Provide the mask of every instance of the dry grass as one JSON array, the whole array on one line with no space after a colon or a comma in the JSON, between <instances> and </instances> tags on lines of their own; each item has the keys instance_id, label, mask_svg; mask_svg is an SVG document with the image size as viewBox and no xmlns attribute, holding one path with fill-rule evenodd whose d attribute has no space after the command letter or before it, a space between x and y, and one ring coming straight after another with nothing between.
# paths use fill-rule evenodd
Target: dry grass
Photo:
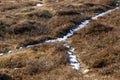
<instances>
[{"instance_id":1,"label":"dry grass","mask_svg":"<svg viewBox=\"0 0 120 80\"><path fill-rule=\"evenodd\" d=\"M72 46L76 48L76 52L79 56L80 60L87 66L92 69L93 73L98 72L98 74L93 74L94 76L88 74L88 76L84 75L79 71L73 70L68 64L66 51L67 51L65 47L63 47L63 43L54 43L44 44L31 48L25 50L19 51L14 54L11 54L0 57L0 79L11 80L94 80L99 78L101 80L107 79L109 80L120 79L119 72L119 57L120 47L119 49L120 39L119 35L120 33L119 29L120 23L119 18L120 14L119 10L110 14L105 17L101 17L98 21L93 21L85 28L80 31L76 32L74 37L70 38ZM31 0L27 1L23 0L0 0L0 52L5 52L11 49L15 49L21 46L25 46L29 45L36 44L43 42L48 39L52 39L54 38L61 37L67 33L71 28L74 28L86 19L88 19L97 14L107 10L114 7L114 3L113 0L107 0L104 2L101 0L75 0L77 1L60 0L60 2L55 3L47 0L40 0L42 1L35 0ZM48 2L42 7L35 7L36 3L41 1Z\"/></svg>"},{"instance_id":2,"label":"dry grass","mask_svg":"<svg viewBox=\"0 0 120 80\"><path fill-rule=\"evenodd\" d=\"M93 2L92 0L89 4L89 2L80 2L78 3L77 1L73 2L67 2L69 1L64 2L52 3L48 3L42 7L35 7L36 1L34 2L30 2L32 1L26 2L22 1L18 3L13 3L12 6L10 2L4 3L6 2L2 2L0 11L3 13L0 13L0 26L1 30L0 33L0 37L1 41L0 42L0 46L4 46L0 48L0 52L5 52L11 49L13 49L17 48L21 46L25 46L29 44L32 44L42 42L47 39L52 39L57 37L61 37L67 33L70 29L76 27L82 21L91 17L98 13L102 12L108 9L109 8L114 7L109 5L103 5L98 2ZM7 6L4 6L5 5Z\"/></svg>"},{"instance_id":3,"label":"dry grass","mask_svg":"<svg viewBox=\"0 0 120 80\"><path fill-rule=\"evenodd\" d=\"M99 73L103 75L104 76L110 76L110 78L108 78L108 80L112 77L113 78L117 80L119 80L120 78L119 73L120 75L120 69L119 64L120 60L119 56L120 57L120 25L119 18L120 20L120 9L107 15L100 18L96 21L91 21L89 25L81 30L75 33L75 36L72 38L71 39L72 45L77 48L77 52L79 56L80 61L88 67L94 70L94 69L98 71L96 72Z\"/></svg>"},{"instance_id":4,"label":"dry grass","mask_svg":"<svg viewBox=\"0 0 120 80\"><path fill-rule=\"evenodd\" d=\"M12 54L4 56L0 58L0 70L1 72L5 72L7 74L11 75L11 77L15 80L18 78L25 78L23 77L28 78L24 80L26 80L30 77L27 76L31 76L30 79L31 79L36 75L41 75L43 74L43 76L37 76L37 77L41 77L41 79L44 75L45 78L45 74L47 74L53 70L57 68L63 67L64 65L64 68L67 64L67 59L66 48L64 47L63 46L62 42L60 46L60 44L53 43L55 44L51 43L53 44L44 44L40 46L37 46L33 48L24 50L16 53L17 54ZM15 69L16 68L18 69ZM4 71L5 70L7 71Z\"/></svg>"}]
</instances>

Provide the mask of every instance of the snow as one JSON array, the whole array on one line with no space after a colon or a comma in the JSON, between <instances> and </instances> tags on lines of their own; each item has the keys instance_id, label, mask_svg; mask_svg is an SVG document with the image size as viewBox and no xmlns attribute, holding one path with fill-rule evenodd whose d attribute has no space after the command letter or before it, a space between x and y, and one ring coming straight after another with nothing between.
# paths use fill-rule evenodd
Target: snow
<instances>
[{"instance_id":1,"label":"snow","mask_svg":"<svg viewBox=\"0 0 120 80\"><path fill-rule=\"evenodd\" d=\"M76 55L74 55L75 48L70 47L70 45L66 44L63 45L70 50L67 51L67 52L69 56L69 60L70 64L71 65L73 69L79 70L80 68L80 64L78 60ZM45 41L48 42L52 42L63 41L67 39L73 35L74 33L75 32L85 27L89 24L90 20L86 20L82 22L77 28L70 30L70 32L62 38L58 38L53 40ZM118 8L118 7L114 9L112 9L97 15L91 18L92 20L96 20L100 17L113 11L120 8ZM85 69L83 73L85 74L89 72L90 70L89 69Z\"/></svg>"},{"instance_id":2,"label":"snow","mask_svg":"<svg viewBox=\"0 0 120 80\"><path fill-rule=\"evenodd\" d=\"M80 63L73 63L69 64L71 65L73 69L79 70L80 68Z\"/></svg>"},{"instance_id":3,"label":"snow","mask_svg":"<svg viewBox=\"0 0 120 80\"><path fill-rule=\"evenodd\" d=\"M87 27L87 25L90 21L91 20L86 20L80 24L77 28L73 29L74 33L75 32L85 27L86 25Z\"/></svg>"},{"instance_id":4,"label":"snow","mask_svg":"<svg viewBox=\"0 0 120 80\"><path fill-rule=\"evenodd\" d=\"M86 74L91 71L89 69L85 69L83 72L83 74Z\"/></svg>"},{"instance_id":5,"label":"snow","mask_svg":"<svg viewBox=\"0 0 120 80\"><path fill-rule=\"evenodd\" d=\"M19 50L23 49L23 47L19 47Z\"/></svg>"},{"instance_id":6,"label":"snow","mask_svg":"<svg viewBox=\"0 0 120 80\"><path fill-rule=\"evenodd\" d=\"M66 40L74 34L74 32L75 32L84 27L89 23L89 20L87 20L83 22L75 29L70 30L69 33L68 33L64 36L62 37L64 38L59 38L51 40L46 40L45 43L55 42L59 42L64 41Z\"/></svg>"},{"instance_id":7,"label":"snow","mask_svg":"<svg viewBox=\"0 0 120 80\"><path fill-rule=\"evenodd\" d=\"M80 68L80 64L78 60L76 55L74 54L75 48L74 48L67 44L64 44L65 47L68 48L67 55L68 53L69 62L73 69L79 70Z\"/></svg>"},{"instance_id":8,"label":"snow","mask_svg":"<svg viewBox=\"0 0 120 80\"><path fill-rule=\"evenodd\" d=\"M70 57L70 62L75 63L77 63L78 62L77 57L76 55L72 55L68 56Z\"/></svg>"},{"instance_id":9,"label":"snow","mask_svg":"<svg viewBox=\"0 0 120 80\"><path fill-rule=\"evenodd\" d=\"M75 48L71 48L70 51L73 52L75 51Z\"/></svg>"},{"instance_id":10,"label":"snow","mask_svg":"<svg viewBox=\"0 0 120 80\"><path fill-rule=\"evenodd\" d=\"M70 33L68 33L64 36L62 37L64 38L59 38L51 40L47 40L44 42L48 43L53 42L58 42L65 41L66 40L74 34L74 32L75 32L85 27L89 24L90 20L86 20L82 22L81 23L81 24L74 29L72 29L68 32ZM112 9L97 15L93 17L92 16L92 20L97 20L98 18L99 17L100 17L113 11L117 9L119 9L119 7L114 8L116 9Z\"/></svg>"},{"instance_id":11,"label":"snow","mask_svg":"<svg viewBox=\"0 0 120 80\"><path fill-rule=\"evenodd\" d=\"M8 53L9 54L13 52L12 50L9 50Z\"/></svg>"},{"instance_id":12,"label":"snow","mask_svg":"<svg viewBox=\"0 0 120 80\"><path fill-rule=\"evenodd\" d=\"M25 47L28 48L32 47L32 45L28 45L28 46Z\"/></svg>"},{"instance_id":13,"label":"snow","mask_svg":"<svg viewBox=\"0 0 120 80\"><path fill-rule=\"evenodd\" d=\"M40 7L44 5L41 3L36 4L37 7Z\"/></svg>"},{"instance_id":14,"label":"snow","mask_svg":"<svg viewBox=\"0 0 120 80\"><path fill-rule=\"evenodd\" d=\"M86 20L82 22L80 22L82 23L75 28L76 29L71 29L66 35L61 38L60 38L49 40L44 41L43 43L44 43L58 42L65 41L66 40L74 34L74 32L75 32L85 27L89 24L90 20ZM68 48L67 54L68 54L70 65L71 65L73 69L79 70L81 66L76 55L74 54L75 50L75 48L73 48L69 45L68 44L64 44L65 47ZM112 9L97 15L91 18L92 20L96 20L100 17L111 12L116 10L120 8L118 7L114 8L116 9ZM15 50L9 50L7 53L9 54L15 52ZM37 44L33 45L29 45L25 47L28 48L32 47L36 45L39 45ZM39 7L43 6L43 4L39 3L35 5ZM88 73L89 71L89 69L85 69L83 73ZM4 53L0 53L0 56L4 55ZM23 49L23 47L20 47L19 50ZM42 44L42 43L38 43L41 44Z\"/></svg>"},{"instance_id":15,"label":"snow","mask_svg":"<svg viewBox=\"0 0 120 80\"><path fill-rule=\"evenodd\" d=\"M58 41L57 39L52 39L54 40L46 40L45 43L49 43L52 42L50 43Z\"/></svg>"},{"instance_id":16,"label":"snow","mask_svg":"<svg viewBox=\"0 0 120 80\"><path fill-rule=\"evenodd\" d=\"M71 47L67 44L65 44L63 45L67 48L69 48Z\"/></svg>"},{"instance_id":17,"label":"snow","mask_svg":"<svg viewBox=\"0 0 120 80\"><path fill-rule=\"evenodd\" d=\"M66 52L70 55L74 53L70 51L69 51Z\"/></svg>"},{"instance_id":18,"label":"snow","mask_svg":"<svg viewBox=\"0 0 120 80\"><path fill-rule=\"evenodd\" d=\"M59 38L51 40L46 40L45 43L59 42L64 41L66 40L74 34L74 32L75 32L85 27L89 24L90 20L86 20L82 22L81 23L81 24L74 29L72 29L68 32L70 33L68 33L64 36L61 38ZM114 9L112 9L97 15L93 17L92 16L92 20L97 20L98 18L99 17L100 17L113 11L117 9L119 9L119 7L118 7Z\"/></svg>"},{"instance_id":19,"label":"snow","mask_svg":"<svg viewBox=\"0 0 120 80\"><path fill-rule=\"evenodd\" d=\"M5 53L0 53L0 56L3 56L4 54Z\"/></svg>"},{"instance_id":20,"label":"snow","mask_svg":"<svg viewBox=\"0 0 120 80\"><path fill-rule=\"evenodd\" d=\"M112 9L102 13L97 15L93 17L92 16L92 20L97 20L98 18L99 17L104 16L104 15L112 12L120 8L118 7L114 8L116 9Z\"/></svg>"}]
</instances>

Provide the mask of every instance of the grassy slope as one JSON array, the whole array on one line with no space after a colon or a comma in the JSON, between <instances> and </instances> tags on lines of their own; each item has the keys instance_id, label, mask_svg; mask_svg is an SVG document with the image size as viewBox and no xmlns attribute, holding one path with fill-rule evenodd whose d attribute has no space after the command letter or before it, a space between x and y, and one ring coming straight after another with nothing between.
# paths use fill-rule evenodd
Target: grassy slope
<instances>
[{"instance_id":1,"label":"grassy slope","mask_svg":"<svg viewBox=\"0 0 120 80\"><path fill-rule=\"evenodd\" d=\"M120 19L120 9L111 13L100 18L96 21L91 21L89 25L85 28L77 32L76 32L75 36L71 38L71 44L75 47L77 48L77 53L79 56L79 60L82 61L85 66L100 74L106 76L114 77L116 79L120 79L119 73L120 73L120 55Z\"/></svg>"},{"instance_id":2,"label":"grassy slope","mask_svg":"<svg viewBox=\"0 0 120 80\"><path fill-rule=\"evenodd\" d=\"M0 34L0 46L3 46L1 47L0 48L0 52L8 51L10 49L14 49L20 46L25 46L29 44L33 44L41 42L47 39L55 38L57 37L61 37L68 32L70 28L72 28L76 27L79 23L85 19L87 19L96 14L106 10L109 8L112 8L108 5L102 4L98 2L94 3L90 2L91 3L87 2L83 1L84 2L69 2L51 3L49 4L48 2L44 7L38 8L40 7L35 7L35 3L37 2L26 2L12 3L12 5L11 6L11 2L5 2L1 3L0 12L1 10L0 17L0 25L1 29ZM6 6L3 5L7 4L6 5Z\"/></svg>"},{"instance_id":3,"label":"grassy slope","mask_svg":"<svg viewBox=\"0 0 120 80\"><path fill-rule=\"evenodd\" d=\"M0 79L11 80L93 80L97 79L102 80L106 79L111 80L118 80L119 78L119 62L119 48L119 11L117 11L110 14L105 17L100 18L98 21L91 21L91 22L88 27L81 30L74 34L76 35L72 37L72 38L67 41L72 43L69 43L78 50L75 51L79 55L80 61L92 70L91 74L85 75L82 74L81 71L77 71L72 69L71 68L68 64L67 59L67 55L66 53L67 49L63 47L63 43L53 43L40 45L32 48L17 52L18 53L12 54L11 54L0 57ZM27 2L14 3L11 8L11 1L10 3L6 3L2 2L3 4L7 4L7 6L2 6L4 5L0 4L1 8L0 19L0 52L3 51L7 51L8 49L12 49L22 45L23 46L27 44L32 44L37 43L44 40L44 39L60 37L67 32L70 28L74 28L77 25L82 21L91 17L100 12L104 11L109 8L114 7L108 2L112 0L107 0L107 2L106 3L98 0L86 0L88 1L82 0L75 1L77 2L68 2L52 3L40 8L36 7L35 6L36 1L34 2L29 1L29 3ZM84 16L80 14L84 12ZM106 65L101 65L101 64L105 64ZM103 4L100 3L105 3ZM110 15L111 17L108 16ZM114 23L113 21L114 18ZM82 54L85 53L84 55Z\"/></svg>"}]
</instances>

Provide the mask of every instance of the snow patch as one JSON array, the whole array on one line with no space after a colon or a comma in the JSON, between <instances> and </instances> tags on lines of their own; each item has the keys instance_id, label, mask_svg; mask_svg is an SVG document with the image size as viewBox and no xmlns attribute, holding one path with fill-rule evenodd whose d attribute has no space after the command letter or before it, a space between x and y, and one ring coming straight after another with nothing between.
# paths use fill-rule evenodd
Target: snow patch
<instances>
[{"instance_id":1,"label":"snow patch","mask_svg":"<svg viewBox=\"0 0 120 80\"><path fill-rule=\"evenodd\" d=\"M77 56L75 55L71 55L69 56L70 58L70 62L75 63L79 62L77 60Z\"/></svg>"},{"instance_id":2,"label":"snow patch","mask_svg":"<svg viewBox=\"0 0 120 80\"><path fill-rule=\"evenodd\" d=\"M5 53L0 53L0 56L3 56L4 54Z\"/></svg>"},{"instance_id":3,"label":"snow patch","mask_svg":"<svg viewBox=\"0 0 120 80\"><path fill-rule=\"evenodd\" d=\"M19 50L23 49L23 47L19 47Z\"/></svg>"},{"instance_id":4,"label":"snow patch","mask_svg":"<svg viewBox=\"0 0 120 80\"><path fill-rule=\"evenodd\" d=\"M91 71L89 69L85 69L83 72L83 74L86 74Z\"/></svg>"},{"instance_id":5,"label":"snow patch","mask_svg":"<svg viewBox=\"0 0 120 80\"><path fill-rule=\"evenodd\" d=\"M8 54L10 54L14 51L10 50L9 49Z\"/></svg>"},{"instance_id":6,"label":"snow patch","mask_svg":"<svg viewBox=\"0 0 120 80\"><path fill-rule=\"evenodd\" d=\"M67 44L65 44L63 45L67 48L69 48L71 47Z\"/></svg>"},{"instance_id":7,"label":"snow patch","mask_svg":"<svg viewBox=\"0 0 120 80\"><path fill-rule=\"evenodd\" d=\"M80 68L80 64L76 55L74 54L75 48L73 48L69 45L68 44L64 44L65 47L68 48L68 52L67 50L69 62L73 69L79 70Z\"/></svg>"},{"instance_id":8,"label":"snow patch","mask_svg":"<svg viewBox=\"0 0 120 80\"><path fill-rule=\"evenodd\" d=\"M41 3L37 3L36 6L39 7L43 6L43 4Z\"/></svg>"},{"instance_id":9,"label":"snow patch","mask_svg":"<svg viewBox=\"0 0 120 80\"><path fill-rule=\"evenodd\" d=\"M116 9L112 9L102 13L97 15L93 17L92 16L92 20L96 20L100 17L105 15L106 14L110 13L120 8L118 7L114 8Z\"/></svg>"},{"instance_id":10,"label":"snow patch","mask_svg":"<svg viewBox=\"0 0 120 80\"><path fill-rule=\"evenodd\" d=\"M71 68L78 70L80 69L80 63L71 63L69 64L74 67Z\"/></svg>"}]
</instances>

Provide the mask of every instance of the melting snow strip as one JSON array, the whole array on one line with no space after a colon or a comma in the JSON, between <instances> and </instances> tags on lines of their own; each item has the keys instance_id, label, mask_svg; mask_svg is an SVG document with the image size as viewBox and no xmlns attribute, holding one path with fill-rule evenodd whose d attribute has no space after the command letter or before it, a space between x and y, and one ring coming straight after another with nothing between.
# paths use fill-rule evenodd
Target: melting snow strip
<instances>
[{"instance_id":1,"label":"melting snow strip","mask_svg":"<svg viewBox=\"0 0 120 80\"><path fill-rule=\"evenodd\" d=\"M74 32L75 32L85 27L89 24L90 20L86 20L82 22L81 23L81 24L74 29L72 29L68 32L70 33L68 33L64 36L62 37L64 38L59 38L51 40L46 40L45 43L55 42L59 42L64 41L66 40L74 34ZM116 10L120 8L118 7L114 8L116 9L112 9L97 15L91 18L93 20L97 20L99 17L104 16L104 15Z\"/></svg>"},{"instance_id":2,"label":"melting snow strip","mask_svg":"<svg viewBox=\"0 0 120 80\"><path fill-rule=\"evenodd\" d=\"M73 36L74 32L75 32L85 27L89 24L90 20L86 20L82 22L81 23L81 24L74 29L72 29L68 32L70 33L68 33L64 36L61 38L54 39L50 40L46 40L42 43L30 45L27 45L27 46L23 48L23 47L18 48L20 49L11 50L5 53L0 54L1 56L5 54L8 54L13 53L17 51L21 51L20 50L28 48L33 47L37 45L39 45L45 43L58 42L64 41L68 39L69 37ZM116 10L120 8L118 7L115 8L110 10L109 10L105 12L99 14L91 18L91 20L97 20L98 18L99 17L104 16L104 15ZM37 6L42 6L45 4L39 3L37 4L35 5ZM70 53L71 51L69 51L69 55ZM73 65L72 63L71 65ZM66 47L67 47L67 46L66 45ZM71 53L71 54L72 54L73 53Z\"/></svg>"},{"instance_id":3,"label":"melting snow strip","mask_svg":"<svg viewBox=\"0 0 120 80\"><path fill-rule=\"evenodd\" d=\"M76 55L74 54L75 48L73 48L69 45L68 44L64 44L64 46L68 49L67 53L68 53L69 64L71 65L73 69L79 70L80 68L80 64Z\"/></svg>"},{"instance_id":4,"label":"melting snow strip","mask_svg":"<svg viewBox=\"0 0 120 80\"><path fill-rule=\"evenodd\" d=\"M110 13L120 8L118 7L115 8L102 13L97 15L93 17L92 16L92 20L96 20L100 17L105 15L106 14Z\"/></svg>"},{"instance_id":5,"label":"melting snow strip","mask_svg":"<svg viewBox=\"0 0 120 80\"><path fill-rule=\"evenodd\" d=\"M78 27L69 31L70 32L66 34L63 38L59 38L51 40L46 40L45 43L55 42L59 42L64 41L66 40L74 34L74 32L75 32L86 26L89 22L89 20L85 20L85 21L81 23Z\"/></svg>"}]
</instances>

